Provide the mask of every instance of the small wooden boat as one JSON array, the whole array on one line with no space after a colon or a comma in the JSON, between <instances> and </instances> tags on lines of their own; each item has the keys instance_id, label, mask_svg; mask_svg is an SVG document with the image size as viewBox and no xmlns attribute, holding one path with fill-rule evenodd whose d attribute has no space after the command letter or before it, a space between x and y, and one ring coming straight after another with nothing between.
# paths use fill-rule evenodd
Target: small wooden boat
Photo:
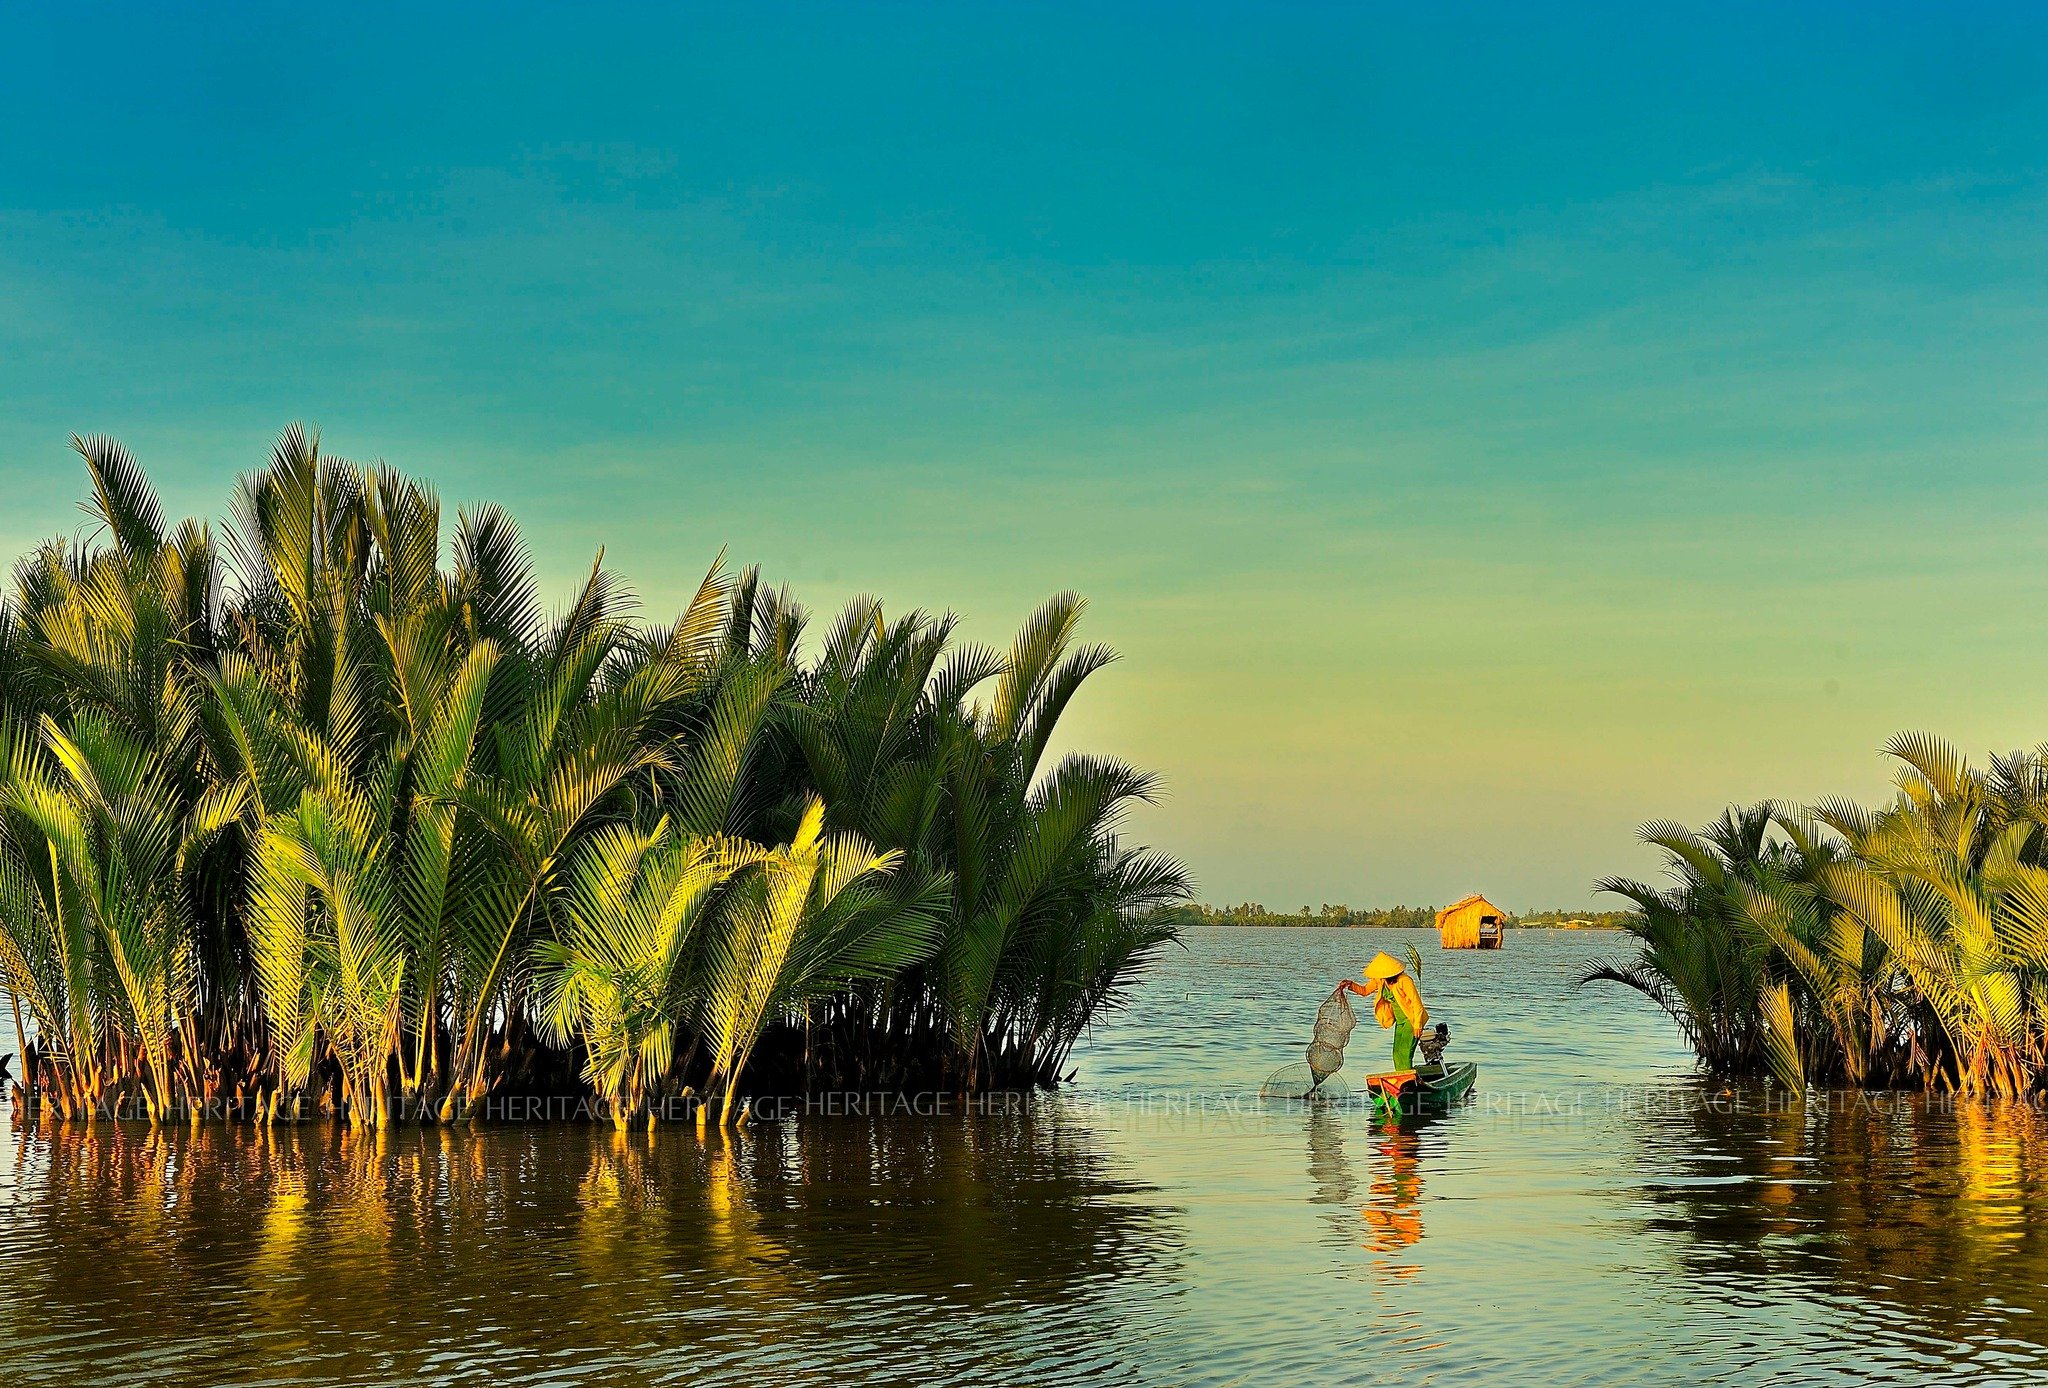
<instances>
[{"instance_id":1,"label":"small wooden boat","mask_svg":"<svg viewBox=\"0 0 2048 1388\"><path fill-rule=\"evenodd\" d=\"M1477 1065L1473 1062L1455 1062L1447 1064L1426 1064L1411 1070L1368 1075L1364 1083L1375 1104L1391 1114L1402 1116L1443 1112L1470 1093L1476 1081Z\"/></svg>"}]
</instances>

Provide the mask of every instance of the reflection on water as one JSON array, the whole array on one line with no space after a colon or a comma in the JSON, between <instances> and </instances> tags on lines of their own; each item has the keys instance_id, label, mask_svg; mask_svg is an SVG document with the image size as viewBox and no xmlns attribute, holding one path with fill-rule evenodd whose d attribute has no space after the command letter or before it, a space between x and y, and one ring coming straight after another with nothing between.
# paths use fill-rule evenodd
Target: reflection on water
<instances>
[{"instance_id":1,"label":"reflection on water","mask_svg":"<svg viewBox=\"0 0 2048 1388\"><path fill-rule=\"evenodd\" d=\"M1569 982L1609 940L1525 932L1500 954L1425 952L1424 990L1482 1072L1477 1102L1424 1125L1386 1130L1361 1106L1261 1105L1243 1093L1292 1054L1335 975L1405 941L1369 931L1200 931L1082 1056L1079 1085L1018 1115L936 1119L813 1119L724 1138L560 1127L371 1135L324 1127L0 1131L0 1359L14 1382L430 1381L780 1383L1509 1384L2028 1382L2048 1372L2048 1121L2039 1111L1839 1097L1802 1109L1700 1084L1662 1019L1628 999L1574 994Z\"/></svg>"},{"instance_id":2,"label":"reflection on water","mask_svg":"<svg viewBox=\"0 0 2048 1388\"><path fill-rule=\"evenodd\" d=\"M1370 1232L1367 1244L1378 1253L1389 1254L1411 1246L1422 1238L1420 1165L1418 1139L1411 1130L1382 1128L1373 1134L1377 1160L1368 1204L1362 1214ZM1378 1264L1394 1278L1410 1278L1416 1273L1416 1264L1386 1259Z\"/></svg>"},{"instance_id":3,"label":"reflection on water","mask_svg":"<svg viewBox=\"0 0 2048 1388\"><path fill-rule=\"evenodd\" d=\"M1304 1115L1311 1203L1335 1207L1323 1215L1329 1237L1338 1243L1356 1244L1380 1254L1395 1254L1422 1238L1420 1141L1415 1126L1359 1128L1356 1114L1329 1106L1312 1106ZM1387 1257L1374 1262L1386 1275L1398 1279L1414 1276L1417 1266ZM1359 1144L1369 1175L1362 1184L1346 1151L1346 1142Z\"/></svg>"},{"instance_id":4,"label":"reflection on water","mask_svg":"<svg viewBox=\"0 0 2048 1388\"><path fill-rule=\"evenodd\" d=\"M16 1136L7 1209L6 1361L31 1377L84 1370L101 1383L239 1377L255 1366L302 1379L392 1380L421 1370L567 1378L610 1369L689 1379L768 1372L775 1380L915 1377L915 1366L958 1336L957 1361L1000 1377L1029 1346L1056 1354L1055 1380L1112 1371L1129 1345L1107 1318L1127 1284L1172 1276L1179 1258L1171 1229L1077 1132L1048 1116L965 1122L829 1123L701 1142L694 1132L621 1135L592 1129L465 1134L409 1130L382 1136L326 1127L275 1130L78 1128Z\"/></svg>"},{"instance_id":5,"label":"reflection on water","mask_svg":"<svg viewBox=\"0 0 2048 1388\"><path fill-rule=\"evenodd\" d=\"M1836 1093L1802 1107L1789 1107L1753 1092L1712 1096L1678 1120L1642 1132L1646 1164L1664 1175L1647 1192L1658 1210L1647 1223L1685 1236L1684 1264L1696 1277L1768 1296L1805 1298L1889 1327L1889 1343L1879 1346L1901 1373L1969 1362L1988 1375L2021 1363L2038 1367L2048 1301L2048 1115L2032 1106Z\"/></svg>"}]
</instances>

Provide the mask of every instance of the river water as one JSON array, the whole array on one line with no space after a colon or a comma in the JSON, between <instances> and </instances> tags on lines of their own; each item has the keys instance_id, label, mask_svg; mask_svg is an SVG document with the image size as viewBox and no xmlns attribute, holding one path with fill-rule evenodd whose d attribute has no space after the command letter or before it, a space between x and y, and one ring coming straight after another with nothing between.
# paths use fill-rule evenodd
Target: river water
<instances>
[{"instance_id":1,"label":"river water","mask_svg":"<svg viewBox=\"0 0 2048 1388\"><path fill-rule=\"evenodd\" d=\"M1572 981L1623 940L1600 932L1517 932L1503 952L1440 952L1427 932L1214 929L1192 932L1078 1054L1075 1083L1014 1112L814 1115L704 1142L689 1127L627 1136L569 1125L357 1136L324 1127L0 1131L0 1359L13 1383L584 1381L722 1383L1611 1384L2048 1382L2048 1133L2038 1112L1832 1095L1802 1106L1699 1082L1672 1026L1634 994ZM1266 1073L1297 1058L1319 999L1379 949L1422 948L1424 996L1481 1071L1475 1100L1449 1116L1389 1133L1361 1107L1264 1105L1251 1096ZM1352 1040L1350 1072L1384 1067L1385 1036L1367 1018Z\"/></svg>"}]
</instances>

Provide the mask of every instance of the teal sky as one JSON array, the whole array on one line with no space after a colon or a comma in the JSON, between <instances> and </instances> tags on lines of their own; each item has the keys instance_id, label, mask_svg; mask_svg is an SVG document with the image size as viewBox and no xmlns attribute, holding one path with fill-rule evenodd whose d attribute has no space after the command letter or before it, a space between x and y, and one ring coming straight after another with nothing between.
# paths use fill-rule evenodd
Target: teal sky
<instances>
[{"instance_id":1,"label":"teal sky","mask_svg":"<svg viewBox=\"0 0 2048 1388\"><path fill-rule=\"evenodd\" d=\"M1655 871L1632 829L1652 815L1702 821L1731 799L1881 793L1888 733L1929 727L1980 753L2047 739L2048 16L2015 6L1412 7L741 6L729 12L509 4L468 9L215 7L203 18L119 5L8 6L0 33L0 542L10 554L79 521L69 431L114 433L136 449L177 511L212 514L286 421L316 422L330 450L427 475L450 503L489 497L513 508L560 589L600 545L656 613L678 603L722 545L825 610L864 590L895 607L952 607L992 639L1059 587L1089 595L1092 633L1126 653L1072 718L1073 741L1163 770L1172 797L1135 829L1189 861L1208 900L1438 902L1479 889L1512 906L1588 902L1595 877Z\"/></svg>"}]
</instances>

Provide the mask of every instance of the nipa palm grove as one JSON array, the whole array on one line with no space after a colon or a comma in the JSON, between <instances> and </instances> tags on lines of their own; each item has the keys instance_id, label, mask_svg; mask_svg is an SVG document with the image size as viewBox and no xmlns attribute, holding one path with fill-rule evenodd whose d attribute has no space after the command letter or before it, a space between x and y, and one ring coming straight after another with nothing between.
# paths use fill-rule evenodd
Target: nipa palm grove
<instances>
[{"instance_id":1,"label":"nipa palm grove","mask_svg":"<svg viewBox=\"0 0 2048 1388\"><path fill-rule=\"evenodd\" d=\"M1666 821L1644 826L1643 838L1667 854L1673 885L1665 888L1619 879L1600 884L1633 900L1639 909L1626 926L1641 943L1636 957L1599 966L1588 976L1623 983L1649 995L1677 1020L1708 1070L1724 1074L1767 1074L1797 1093L1811 1086L1915 1087L1989 1098L2027 1098L2048 1090L2048 746L1994 758L1988 768L1975 767L1939 738L1905 732L1886 748L1899 765L1895 798L1877 809L1834 798L1804 810L1767 803L1733 808L1699 833Z\"/></svg>"},{"instance_id":2,"label":"nipa palm grove","mask_svg":"<svg viewBox=\"0 0 2048 1388\"><path fill-rule=\"evenodd\" d=\"M717 564L671 625L642 622L601 562L562 609L547 613L512 519L488 504L445 521L433 491L395 471L322 457L315 437L295 427L233 492L228 524L167 523L144 473L115 441L83 438L90 523L22 560L0 620L0 961L24 1050L23 1098L54 1117L219 1112L257 1121L325 1113L361 1125L476 1119L498 1095L576 1095L620 1125L651 1119L680 1096L732 1122L736 1097L855 1089L979 1093L1055 1084L1082 1032L1171 936L1153 912L1188 895L1176 861L1118 841L1119 819L1156 781L1114 759L1049 753L1061 714L1112 652L1076 641L1081 601L1061 594L1034 613L1006 651L956 641L953 620L857 600L815 633L792 596Z\"/></svg>"}]
</instances>

